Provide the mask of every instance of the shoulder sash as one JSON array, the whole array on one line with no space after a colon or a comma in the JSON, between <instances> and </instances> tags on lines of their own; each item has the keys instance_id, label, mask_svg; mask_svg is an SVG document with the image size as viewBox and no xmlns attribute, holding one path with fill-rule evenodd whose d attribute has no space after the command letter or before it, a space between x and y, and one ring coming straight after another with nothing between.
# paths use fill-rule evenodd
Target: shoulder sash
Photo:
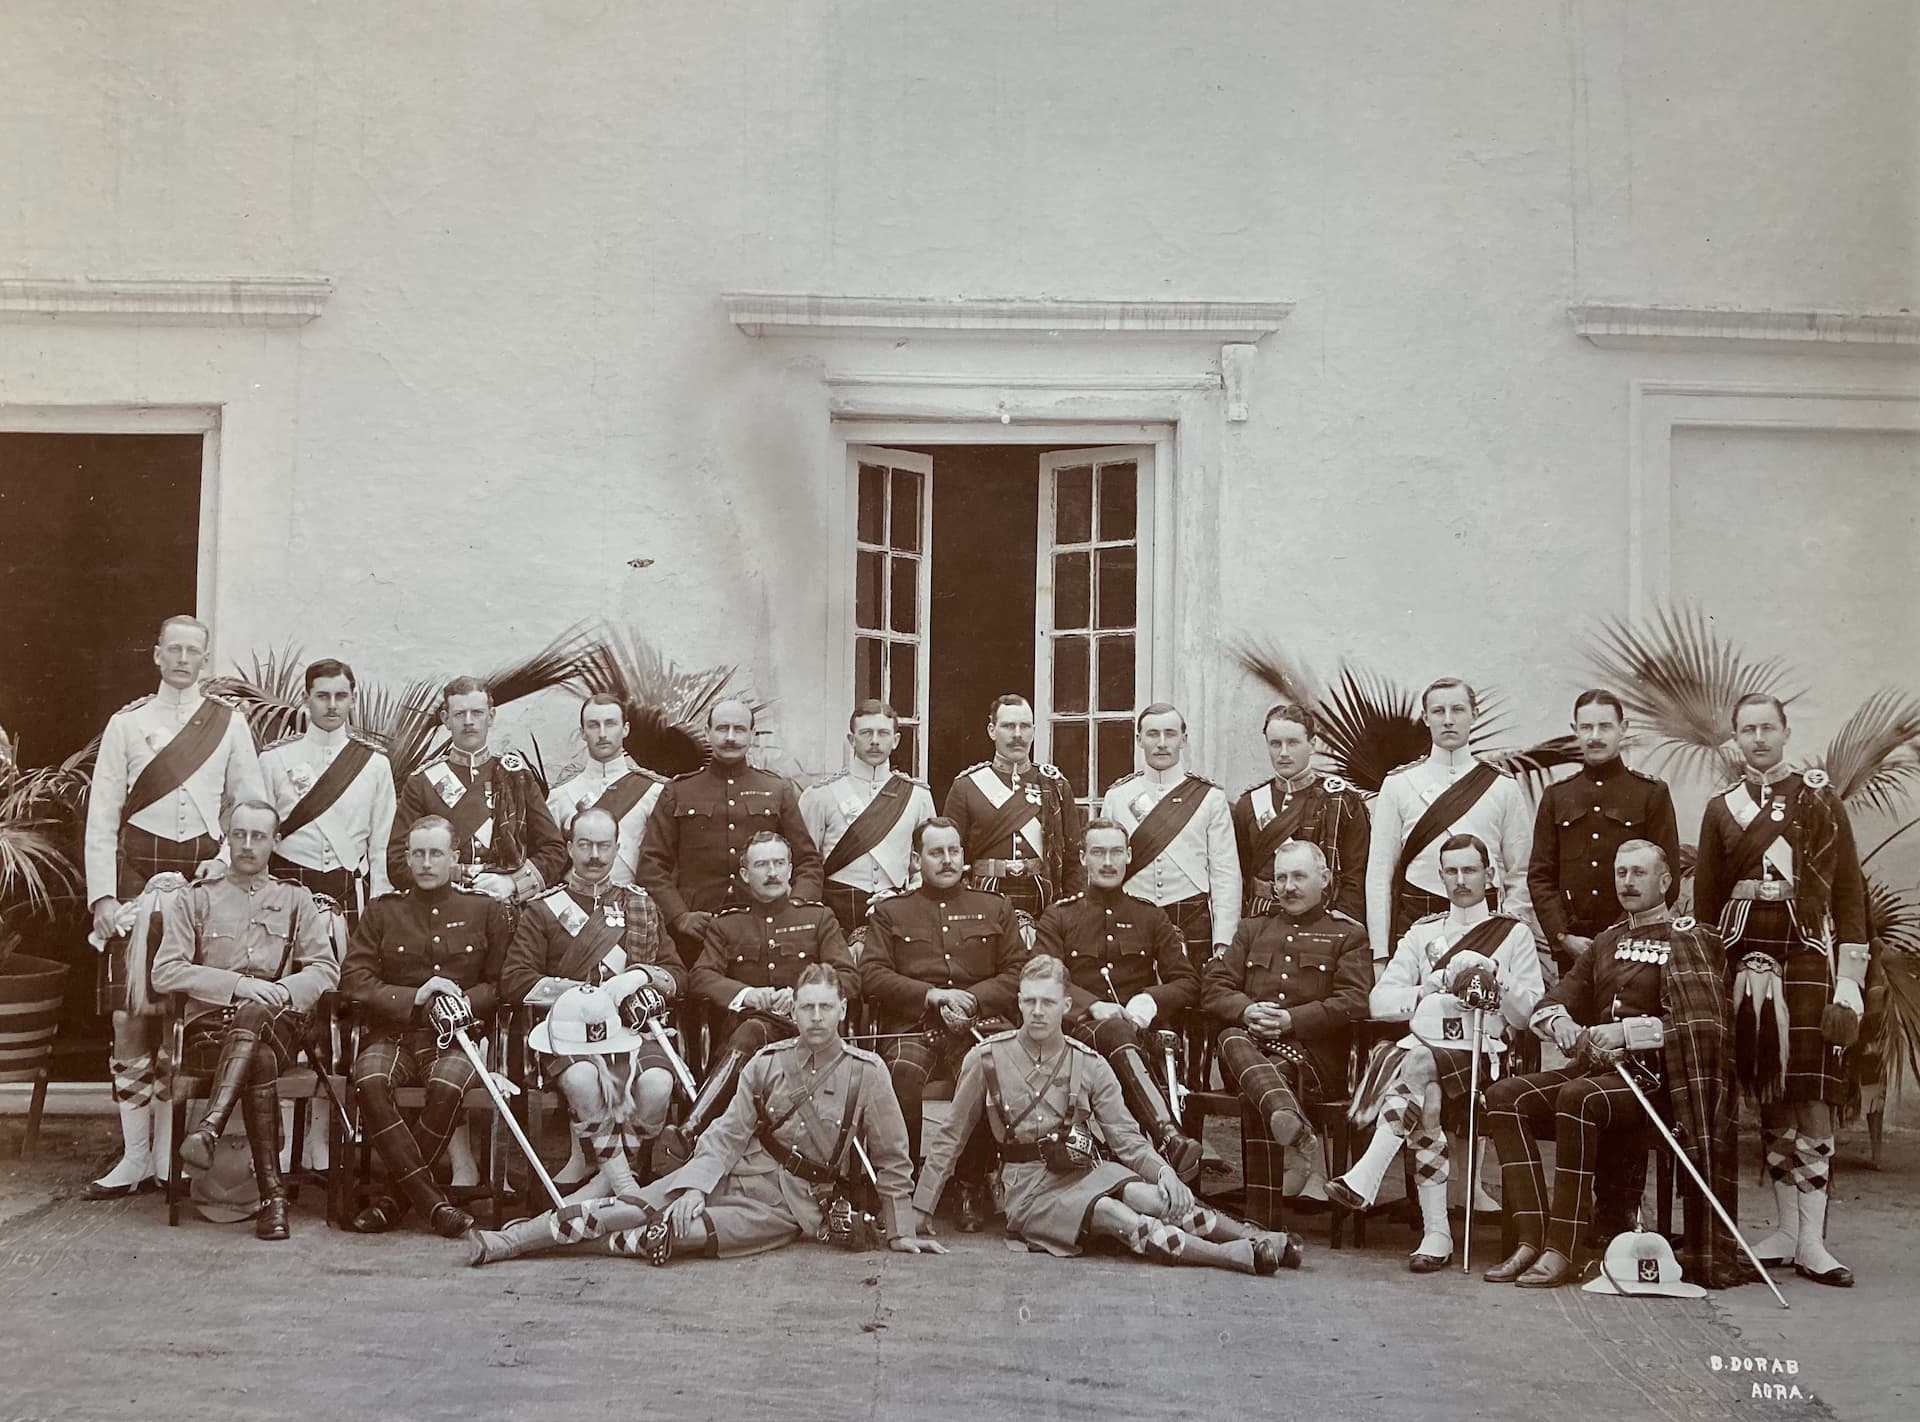
<instances>
[{"instance_id":1,"label":"shoulder sash","mask_svg":"<svg viewBox=\"0 0 1920 1422\"><path fill-rule=\"evenodd\" d=\"M290 812L279 828L283 840L316 820L334 805L372 758L373 752L365 743L349 737L323 773Z\"/></svg>"},{"instance_id":2,"label":"shoulder sash","mask_svg":"<svg viewBox=\"0 0 1920 1422\"><path fill-rule=\"evenodd\" d=\"M223 741L233 713L232 707L208 696L183 727L141 771L130 788L122 809L123 821L177 790L203 766Z\"/></svg>"},{"instance_id":3,"label":"shoulder sash","mask_svg":"<svg viewBox=\"0 0 1920 1422\"><path fill-rule=\"evenodd\" d=\"M911 798L912 783L905 775L895 772L847 828L825 861L822 876L830 878L874 849L892 832L906 812Z\"/></svg>"},{"instance_id":4,"label":"shoulder sash","mask_svg":"<svg viewBox=\"0 0 1920 1422\"><path fill-rule=\"evenodd\" d=\"M1196 814L1212 784L1200 776L1188 774L1184 780L1160 799L1129 835L1131 873L1139 873L1165 852Z\"/></svg>"},{"instance_id":5,"label":"shoulder sash","mask_svg":"<svg viewBox=\"0 0 1920 1422\"><path fill-rule=\"evenodd\" d=\"M1413 826L1402 849L1395 869L1393 882L1397 884L1405 880L1407 871L1414 861L1430 845L1437 840L1499 780L1500 772L1484 761L1477 761L1474 767L1440 794L1427 808Z\"/></svg>"}]
</instances>

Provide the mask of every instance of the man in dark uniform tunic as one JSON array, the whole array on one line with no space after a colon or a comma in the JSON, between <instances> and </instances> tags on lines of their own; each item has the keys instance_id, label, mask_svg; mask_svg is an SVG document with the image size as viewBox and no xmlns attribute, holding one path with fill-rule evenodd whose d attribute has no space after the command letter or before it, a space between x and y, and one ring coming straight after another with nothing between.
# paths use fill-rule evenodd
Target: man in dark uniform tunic
<instances>
[{"instance_id":1,"label":"man in dark uniform tunic","mask_svg":"<svg viewBox=\"0 0 1920 1422\"><path fill-rule=\"evenodd\" d=\"M1790 733L1782 704L1770 696L1748 695L1735 708L1732 727L1746 768L1742 779L1709 799L1700 831L1694 893L1699 919L1719 927L1732 977L1736 1065L1742 1086L1759 1107L1762 1142L1779 1213L1779 1228L1755 1247L1761 1261L1792 1262L1801 1276L1837 1287L1851 1287L1852 1273L1827 1251L1824 1241L1834 1149L1833 1108L1846 1097L1846 1053L1858 1037L1869 957L1865 889L1847 809L1822 769L1791 772L1783 760Z\"/></svg>"},{"instance_id":2,"label":"man in dark uniform tunic","mask_svg":"<svg viewBox=\"0 0 1920 1422\"><path fill-rule=\"evenodd\" d=\"M847 1001L858 1000L858 972L836 918L823 904L791 894L792 848L780 834L762 830L746 844L739 876L749 900L706 917L705 948L691 970L690 997L702 1005L715 1025L717 1053L682 1125L666 1129L660 1140L666 1154L680 1163L689 1159L695 1140L726 1108L744 1063L765 1045L794 1036L793 989L798 976L809 964L824 962L840 973Z\"/></svg>"},{"instance_id":3,"label":"man in dark uniform tunic","mask_svg":"<svg viewBox=\"0 0 1920 1422\"><path fill-rule=\"evenodd\" d=\"M562 879L568 867L567 849L545 801L545 791L525 760L514 751L495 757L488 746L495 715L491 692L483 679L467 676L451 680L443 691L441 717L451 739L446 753L409 775L402 789L387 852L389 879L398 886L409 883L410 827L427 815L445 818L454 837L457 875L463 884L502 902L524 900Z\"/></svg>"},{"instance_id":4,"label":"man in dark uniform tunic","mask_svg":"<svg viewBox=\"0 0 1920 1422\"><path fill-rule=\"evenodd\" d=\"M1005 896L963 886L965 863L958 826L941 816L917 826L913 840L921 886L910 892L879 900L870 913L859 968L863 995L877 1013L882 1049L905 1118L911 1156L920 1159L922 1099L928 1080L955 1081L961 1059L976 1042L983 1025L1012 1020L1019 972L1028 955L1011 906ZM982 1227L990 1213L985 1182L991 1159L991 1137L977 1131L962 1153L955 1175L960 1227L969 1233Z\"/></svg>"},{"instance_id":5,"label":"man in dark uniform tunic","mask_svg":"<svg viewBox=\"0 0 1920 1422\"><path fill-rule=\"evenodd\" d=\"M1171 1024L1199 1000L1199 977L1180 933L1164 910L1123 890L1130 866L1129 836L1118 822L1097 819L1088 825L1082 855L1087 889L1049 905L1037 923L1035 949L1064 961L1070 980L1069 1034L1102 1052L1112 1067L1128 1106L1149 1142L1186 1182L1201 1169L1202 1143L1183 1135L1142 1051L1144 1035L1156 1021Z\"/></svg>"},{"instance_id":6,"label":"man in dark uniform tunic","mask_svg":"<svg viewBox=\"0 0 1920 1422\"><path fill-rule=\"evenodd\" d=\"M497 984L511 933L511 912L503 902L453 883L458 866L453 828L444 818L429 815L411 825L407 835L407 872L413 888L373 899L353 933L341 974L340 988L366 1016L371 1030L350 1070L369 1128L369 1138L385 1161L396 1196L379 1196L354 1220L354 1229L375 1234L391 1228L410 1204L437 1233L452 1239L472 1227L472 1218L449 1203L429 1174L452 1135L475 1068L457 1045L439 1048L429 1014L429 1002L439 993L466 999L473 1017L488 1023L497 1007ZM393 1088L424 1084L427 1099L412 1129L400 1116Z\"/></svg>"},{"instance_id":7,"label":"man in dark uniform tunic","mask_svg":"<svg viewBox=\"0 0 1920 1422\"><path fill-rule=\"evenodd\" d=\"M1005 893L1017 909L1035 918L1053 897L1078 890L1083 814L1065 777L1054 765L1033 762L1030 755L1034 726L1032 707L1023 696L1003 695L992 704L987 731L995 746L994 759L970 766L953 781L943 811L960 828L973 886Z\"/></svg>"},{"instance_id":8,"label":"man in dark uniform tunic","mask_svg":"<svg viewBox=\"0 0 1920 1422\"><path fill-rule=\"evenodd\" d=\"M704 950L708 923L718 911L747 902L747 888L742 876L747 845L761 833L775 833L790 845L792 893L801 901L818 902L822 893L822 861L803 819L795 786L782 776L752 767L746 759L755 726L751 706L735 697L716 702L708 714L708 735L713 758L706 767L670 780L651 814L636 877L658 905L687 965L691 966Z\"/></svg>"},{"instance_id":9,"label":"man in dark uniform tunic","mask_svg":"<svg viewBox=\"0 0 1920 1422\"><path fill-rule=\"evenodd\" d=\"M1326 905L1364 923L1366 908L1366 878L1371 830L1364 795L1345 781L1313 770L1319 721L1309 709L1281 702L1268 710L1263 733L1275 775L1245 792L1233 803L1232 814L1241 865L1247 915L1271 913L1275 895L1271 877L1274 852L1288 840L1315 843L1321 850L1332 878Z\"/></svg>"}]
</instances>

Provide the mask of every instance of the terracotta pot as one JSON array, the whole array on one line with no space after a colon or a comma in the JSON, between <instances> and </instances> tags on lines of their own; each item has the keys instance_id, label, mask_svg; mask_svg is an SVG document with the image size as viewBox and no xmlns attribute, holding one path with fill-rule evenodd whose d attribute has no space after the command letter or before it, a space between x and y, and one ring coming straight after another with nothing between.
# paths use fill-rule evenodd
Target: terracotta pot
<instances>
[{"instance_id":1,"label":"terracotta pot","mask_svg":"<svg viewBox=\"0 0 1920 1422\"><path fill-rule=\"evenodd\" d=\"M0 1081L30 1080L47 1061L60 1024L68 964L18 953L0 963Z\"/></svg>"}]
</instances>

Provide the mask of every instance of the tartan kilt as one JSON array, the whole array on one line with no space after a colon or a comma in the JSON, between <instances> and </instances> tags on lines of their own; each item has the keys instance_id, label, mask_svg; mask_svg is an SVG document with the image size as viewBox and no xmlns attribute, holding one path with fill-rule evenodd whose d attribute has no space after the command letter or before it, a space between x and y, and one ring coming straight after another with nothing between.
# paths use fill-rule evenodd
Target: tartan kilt
<instances>
[{"instance_id":1,"label":"tartan kilt","mask_svg":"<svg viewBox=\"0 0 1920 1422\"><path fill-rule=\"evenodd\" d=\"M1822 1019L1833 994L1833 972L1823 950L1803 940L1788 905L1753 902L1738 941L1725 945L1729 968L1737 971L1739 959L1750 953L1763 953L1783 964L1781 985L1788 1016L1788 1045L1783 1103L1811 1102L1844 1103L1847 1088L1846 1053L1834 1049L1821 1032Z\"/></svg>"},{"instance_id":2,"label":"tartan kilt","mask_svg":"<svg viewBox=\"0 0 1920 1422\"><path fill-rule=\"evenodd\" d=\"M1207 895L1196 895L1189 898L1165 905L1163 909L1175 927L1186 949L1190 961L1197 970L1204 971L1211 958L1213 949L1212 936L1211 901Z\"/></svg>"},{"instance_id":3,"label":"tartan kilt","mask_svg":"<svg viewBox=\"0 0 1920 1422\"><path fill-rule=\"evenodd\" d=\"M1472 1053L1467 1050L1429 1049L1436 1063L1436 1078L1441 1090L1443 1126L1457 1134L1464 1133L1467 1123L1469 1094L1472 1086ZM1495 1058L1492 1054L1482 1053L1479 1068L1479 1079L1482 1092L1492 1082Z\"/></svg>"},{"instance_id":4,"label":"tartan kilt","mask_svg":"<svg viewBox=\"0 0 1920 1422\"><path fill-rule=\"evenodd\" d=\"M323 895L337 904L347 917L350 927L357 923L358 911L354 872L344 868L328 871L309 868L276 854L271 857L269 872L274 878L301 885L316 895Z\"/></svg>"},{"instance_id":5,"label":"tartan kilt","mask_svg":"<svg viewBox=\"0 0 1920 1422\"><path fill-rule=\"evenodd\" d=\"M206 834L189 841L173 841L156 836L131 824L122 825L118 843L116 896L123 904L137 898L151 878L165 872L180 873L191 882L200 863L218 856L221 842ZM96 1011L103 1014L128 1010L128 980L131 970L128 938L120 937L111 940L100 954L96 987ZM157 913L152 918L145 952L130 956L147 972L164 928ZM147 996L150 1003L161 1000L148 983Z\"/></svg>"},{"instance_id":6,"label":"tartan kilt","mask_svg":"<svg viewBox=\"0 0 1920 1422\"><path fill-rule=\"evenodd\" d=\"M189 1022L185 1031L183 1068L192 1075L211 1075L219 1060L231 1022L225 1011L211 1011ZM283 1074L294 1064L303 1048L310 1024L310 1015L289 1007L272 1010L259 1029L258 1041L271 1049L275 1055L276 1075Z\"/></svg>"}]
</instances>

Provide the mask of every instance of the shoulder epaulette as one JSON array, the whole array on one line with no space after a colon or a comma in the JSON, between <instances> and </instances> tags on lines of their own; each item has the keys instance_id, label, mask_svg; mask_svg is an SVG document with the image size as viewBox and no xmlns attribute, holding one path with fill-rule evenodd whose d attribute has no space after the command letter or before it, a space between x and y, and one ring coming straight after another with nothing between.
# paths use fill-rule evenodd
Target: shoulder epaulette
<instances>
[{"instance_id":1,"label":"shoulder epaulette","mask_svg":"<svg viewBox=\"0 0 1920 1422\"><path fill-rule=\"evenodd\" d=\"M385 893L374 895L369 902L374 903L390 900L398 900L405 896L406 890L400 889L391 889Z\"/></svg>"},{"instance_id":2,"label":"shoulder epaulette","mask_svg":"<svg viewBox=\"0 0 1920 1422\"><path fill-rule=\"evenodd\" d=\"M204 699L218 703L236 711L243 711L242 707L238 701L227 695L210 691L203 688L202 693Z\"/></svg>"},{"instance_id":3,"label":"shoulder epaulette","mask_svg":"<svg viewBox=\"0 0 1920 1422\"><path fill-rule=\"evenodd\" d=\"M1049 906L1064 906L1083 901L1086 894L1082 891L1054 899Z\"/></svg>"},{"instance_id":4,"label":"shoulder epaulette","mask_svg":"<svg viewBox=\"0 0 1920 1422\"><path fill-rule=\"evenodd\" d=\"M992 761L983 760L964 767L955 778L967 776L980 769L990 767Z\"/></svg>"},{"instance_id":5,"label":"shoulder epaulette","mask_svg":"<svg viewBox=\"0 0 1920 1422\"><path fill-rule=\"evenodd\" d=\"M753 1054L755 1058L782 1051L800 1044L800 1039L796 1037L783 1039L766 1044Z\"/></svg>"},{"instance_id":6,"label":"shoulder epaulette","mask_svg":"<svg viewBox=\"0 0 1920 1422\"><path fill-rule=\"evenodd\" d=\"M1385 779L1393 775L1406 772L1423 763L1428 758L1423 755L1391 769L1382 777L1383 785Z\"/></svg>"},{"instance_id":7,"label":"shoulder epaulette","mask_svg":"<svg viewBox=\"0 0 1920 1422\"><path fill-rule=\"evenodd\" d=\"M843 1048L851 1056L866 1063L886 1069L886 1065L883 1059L875 1053L852 1043L843 1041Z\"/></svg>"},{"instance_id":8,"label":"shoulder epaulette","mask_svg":"<svg viewBox=\"0 0 1920 1422\"><path fill-rule=\"evenodd\" d=\"M130 712L154 700L157 693L148 693L129 702L120 708L115 714L122 712Z\"/></svg>"},{"instance_id":9,"label":"shoulder epaulette","mask_svg":"<svg viewBox=\"0 0 1920 1422\"><path fill-rule=\"evenodd\" d=\"M1662 783L1659 778L1649 773L1630 766L1625 766L1627 773L1634 777L1650 783Z\"/></svg>"},{"instance_id":10,"label":"shoulder epaulette","mask_svg":"<svg viewBox=\"0 0 1920 1422\"><path fill-rule=\"evenodd\" d=\"M449 759L449 753L448 749L444 749L422 761L416 768L413 773L418 774L436 765L448 763Z\"/></svg>"},{"instance_id":11,"label":"shoulder epaulette","mask_svg":"<svg viewBox=\"0 0 1920 1422\"><path fill-rule=\"evenodd\" d=\"M788 901L795 906L813 908L825 908L824 902L804 899L789 895Z\"/></svg>"},{"instance_id":12,"label":"shoulder epaulette","mask_svg":"<svg viewBox=\"0 0 1920 1422\"><path fill-rule=\"evenodd\" d=\"M297 742L304 737L304 731L293 731L261 747L261 754L266 753Z\"/></svg>"},{"instance_id":13,"label":"shoulder epaulette","mask_svg":"<svg viewBox=\"0 0 1920 1422\"><path fill-rule=\"evenodd\" d=\"M1440 921L1445 919L1446 913L1443 911L1423 916L1416 920L1414 926L1427 923Z\"/></svg>"},{"instance_id":14,"label":"shoulder epaulette","mask_svg":"<svg viewBox=\"0 0 1920 1422\"><path fill-rule=\"evenodd\" d=\"M687 771L671 777L672 781L677 782L682 781L696 777L703 773L707 767L703 766L693 770Z\"/></svg>"},{"instance_id":15,"label":"shoulder epaulette","mask_svg":"<svg viewBox=\"0 0 1920 1422\"><path fill-rule=\"evenodd\" d=\"M1717 788L1710 793L1709 800L1721 797L1744 785L1744 776Z\"/></svg>"},{"instance_id":16,"label":"shoulder epaulette","mask_svg":"<svg viewBox=\"0 0 1920 1422\"><path fill-rule=\"evenodd\" d=\"M566 884L562 883L551 886L533 897L542 900L552 898L557 895L564 896L566 892Z\"/></svg>"},{"instance_id":17,"label":"shoulder epaulette","mask_svg":"<svg viewBox=\"0 0 1920 1422\"><path fill-rule=\"evenodd\" d=\"M1134 771L1120 777L1109 786L1108 793L1116 788L1142 776L1143 772L1139 771Z\"/></svg>"},{"instance_id":18,"label":"shoulder epaulette","mask_svg":"<svg viewBox=\"0 0 1920 1422\"><path fill-rule=\"evenodd\" d=\"M377 753L384 754L385 748L379 738L363 730L349 725L346 729L347 737L364 745Z\"/></svg>"},{"instance_id":19,"label":"shoulder epaulette","mask_svg":"<svg viewBox=\"0 0 1920 1422\"><path fill-rule=\"evenodd\" d=\"M1069 1046L1094 1057L1100 1057L1104 1055L1094 1047L1083 1042L1071 1035L1067 1035L1062 1038Z\"/></svg>"},{"instance_id":20,"label":"shoulder epaulette","mask_svg":"<svg viewBox=\"0 0 1920 1422\"><path fill-rule=\"evenodd\" d=\"M1188 777L1198 781L1211 788L1223 788L1219 784L1208 777L1189 771Z\"/></svg>"},{"instance_id":21,"label":"shoulder epaulette","mask_svg":"<svg viewBox=\"0 0 1920 1422\"><path fill-rule=\"evenodd\" d=\"M1123 896L1131 900L1144 905L1150 908L1160 908L1153 901L1140 895L1127 892L1123 890Z\"/></svg>"},{"instance_id":22,"label":"shoulder epaulette","mask_svg":"<svg viewBox=\"0 0 1920 1422\"><path fill-rule=\"evenodd\" d=\"M978 1045L983 1046L991 1043L1012 1040L1017 1034L1018 1029L1010 1029L992 1034L982 1039ZM1065 1040L1073 1041L1070 1037Z\"/></svg>"}]
</instances>

